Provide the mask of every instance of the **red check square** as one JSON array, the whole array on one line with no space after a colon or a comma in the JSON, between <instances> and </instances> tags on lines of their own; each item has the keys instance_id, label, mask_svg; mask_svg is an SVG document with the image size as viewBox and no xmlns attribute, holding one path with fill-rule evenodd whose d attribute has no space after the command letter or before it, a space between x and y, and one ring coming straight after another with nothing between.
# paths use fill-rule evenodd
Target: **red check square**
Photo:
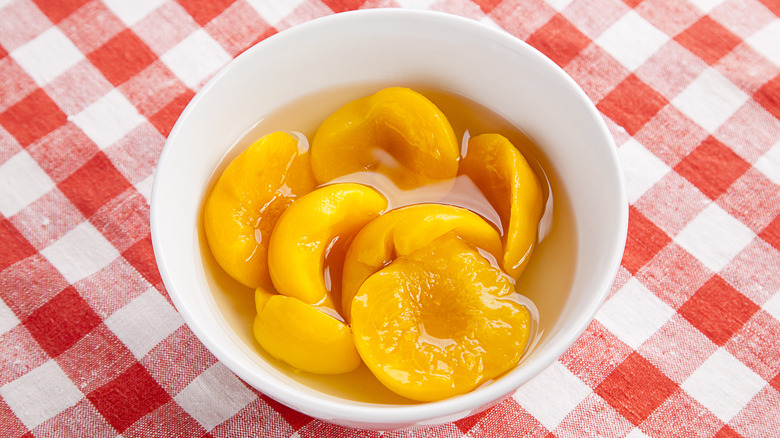
<instances>
[{"instance_id":1,"label":"red check square","mask_svg":"<svg viewBox=\"0 0 780 438\"><path fill-rule=\"evenodd\" d=\"M0 252L0 271L4 270L10 266L32 255L37 253L36 249L32 246L16 228L12 223L5 218L0 216L0 242L3 242L3 248Z\"/></svg>"},{"instance_id":2,"label":"red check square","mask_svg":"<svg viewBox=\"0 0 780 438\"><path fill-rule=\"evenodd\" d=\"M110 82L116 86L121 84L144 69L156 60L156 56L140 38L133 33L129 28L112 38L101 47L87 55L88 59L97 67Z\"/></svg>"},{"instance_id":3,"label":"red check square","mask_svg":"<svg viewBox=\"0 0 780 438\"><path fill-rule=\"evenodd\" d=\"M185 90L185 91L174 99L159 111L150 117L149 120L158 130L164 137L167 137L181 113L189 102L194 96L194 92L188 89Z\"/></svg>"},{"instance_id":4,"label":"red check square","mask_svg":"<svg viewBox=\"0 0 780 438\"><path fill-rule=\"evenodd\" d=\"M23 321L24 325L45 351L52 357L56 357L72 346L99 324L101 320L88 304L81 298L76 290L72 286L65 289L36 310Z\"/></svg>"},{"instance_id":5,"label":"red check square","mask_svg":"<svg viewBox=\"0 0 780 438\"><path fill-rule=\"evenodd\" d=\"M771 386L775 388L778 391L780 391L780 372L778 372L778 374L769 382Z\"/></svg>"},{"instance_id":6,"label":"red check square","mask_svg":"<svg viewBox=\"0 0 780 438\"><path fill-rule=\"evenodd\" d=\"M780 74L779 74L765 84L754 94L753 98L759 103L768 111L778 119L780 119Z\"/></svg>"},{"instance_id":7,"label":"red check square","mask_svg":"<svg viewBox=\"0 0 780 438\"><path fill-rule=\"evenodd\" d=\"M147 235L125 250L122 255L149 283L159 290L162 290L162 281L155 259L150 235Z\"/></svg>"},{"instance_id":8,"label":"red check square","mask_svg":"<svg viewBox=\"0 0 780 438\"><path fill-rule=\"evenodd\" d=\"M601 101L596 107L608 117L626 129L630 135L634 135L668 103L666 99L632 73Z\"/></svg>"},{"instance_id":9,"label":"red check square","mask_svg":"<svg viewBox=\"0 0 780 438\"><path fill-rule=\"evenodd\" d=\"M323 4L324 3L332 10L337 13L357 9L365 3L365 0L323 0Z\"/></svg>"},{"instance_id":10,"label":"red check square","mask_svg":"<svg viewBox=\"0 0 780 438\"><path fill-rule=\"evenodd\" d=\"M43 89L37 89L4 112L0 114L0 124L25 147L61 126L67 122L67 117Z\"/></svg>"},{"instance_id":11,"label":"red check square","mask_svg":"<svg viewBox=\"0 0 780 438\"><path fill-rule=\"evenodd\" d=\"M454 425L464 434L468 433L473 427L479 423L490 413L498 407L493 407L493 408L485 410L476 414L468 416L454 422ZM521 411L523 410L517 403L512 400L512 402L507 401L499 405L513 405L514 410Z\"/></svg>"},{"instance_id":12,"label":"red check square","mask_svg":"<svg viewBox=\"0 0 780 438\"><path fill-rule=\"evenodd\" d=\"M131 187L130 183L116 169L103 152L99 152L83 166L77 170L57 186L86 217L90 216L106 203L127 189Z\"/></svg>"},{"instance_id":13,"label":"red check square","mask_svg":"<svg viewBox=\"0 0 780 438\"><path fill-rule=\"evenodd\" d=\"M138 420L171 400L170 395L164 391L141 364L136 363L110 382L89 393L87 397L97 409L116 430L121 433Z\"/></svg>"},{"instance_id":14,"label":"red check square","mask_svg":"<svg viewBox=\"0 0 780 438\"><path fill-rule=\"evenodd\" d=\"M724 345L752 316L760 307L737 291L717 274L701 287L677 312L719 346Z\"/></svg>"},{"instance_id":15,"label":"red check square","mask_svg":"<svg viewBox=\"0 0 780 438\"><path fill-rule=\"evenodd\" d=\"M672 240L668 235L645 216L635 207L632 206L629 209L629 227L628 238L625 249L623 259L621 263L628 271L634 274L651 259L665 246Z\"/></svg>"},{"instance_id":16,"label":"red check square","mask_svg":"<svg viewBox=\"0 0 780 438\"><path fill-rule=\"evenodd\" d=\"M297 431L312 421L312 418L306 415L281 404L270 398L264 395L261 395L261 399L274 409L294 431Z\"/></svg>"},{"instance_id":17,"label":"red check square","mask_svg":"<svg viewBox=\"0 0 780 438\"><path fill-rule=\"evenodd\" d=\"M724 193L744 172L750 168L750 164L745 161L722 143L710 135L674 168L675 171L686 178L711 199L716 199Z\"/></svg>"},{"instance_id":18,"label":"red check square","mask_svg":"<svg viewBox=\"0 0 780 438\"><path fill-rule=\"evenodd\" d=\"M708 16L704 16L690 27L673 38L679 43L711 65L724 56L740 43L740 38Z\"/></svg>"},{"instance_id":19,"label":"red check square","mask_svg":"<svg viewBox=\"0 0 780 438\"><path fill-rule=\"evenodd\" d=\"M196 22L202 26L204 26L220 14L236 0L178 0L178 2L192 17Z\"/></svg>"},{"instance_id":20,"label":"red check square","mask_svg":"<svg viewBox=\"0 0 780 438\"><path fill-rule=\"evenodd\" d=\"M775 0L758 0L762 3L772 12L776 15L780 17L780 3L779 3Z\"/></svg>"},{"instance_id":21,"label":"red check square","mask_svg":"<svg viewBox=\"0 0 780 438\"><path fill-rule=\"evenodd\" d=\"M594 391L604 399L626 418L636 425L640 424L673 394L679 390L678 386L637 352L633 353L610 374Z\"/></svg>"},{"instance_id":22,"label":"red check square","mask_svg":"<svg viewBox=\"0 0 780 438\"><path fill-rule=\"evenodd\" d=\"M759 236L780 252L780 215L778 215L769 225L760 232Z\"/></svg>"},{"instance_id":23,"label":"red check square","mask_svg":"<svg viewBox=\"0 0 780 438\"><path fill-rule=\"evenodd\" d=\"M560 15L557 14L542 27L530 36L526 42L540 51L560 66L563 67L573 60L582 50L590 44L590 39L582 33L566 19Z\"/></svg>"},{"instance_id":24,"label":"red check square","mask_svg":"<svg viewBox=\"0 0 780 438\"><path fill-rule=\"evenodd\" d=\"M82 6L91 0L33 0L41 11L53 22L56 23L73 13Z\"/></svg>"},{"instance_id":25,"label":"red check square","mask_svg":"<svg viewBox=\"0 0 780 438\"><path fill-rule=\"evenodd\" d=\"M745 438L730 427L728 425L724 425L713 438Z\"/></svg>"}]
</instances>

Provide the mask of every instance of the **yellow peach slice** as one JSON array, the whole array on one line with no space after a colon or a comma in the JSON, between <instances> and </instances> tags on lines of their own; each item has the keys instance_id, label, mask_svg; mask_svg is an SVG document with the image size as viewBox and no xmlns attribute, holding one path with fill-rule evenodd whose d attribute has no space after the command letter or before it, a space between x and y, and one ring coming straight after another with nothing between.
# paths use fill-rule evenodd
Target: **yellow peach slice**
<instances>
[{"instance_id":1,"label":"yellow peach slice","mask_svg":"<svg viewBox=\"0 0 780 438\"><path fill-rule=\"evenodd\" d=\"M219 265L232 277L247 287L272 286L267 266L267 254L270 235L281 213L295 198L312 190L316 185L311 170L309 153L299 153L298 140L286 133L277 132L265 136L251 145L230 163L221 175L206 199L203 216L205 235L210 249Z\"/></svg>"},{"instance_id":2,"label":"yellow peach slice","mask_svg":"<svg viewBox=\"0 0 780 438\"><path fill-rule=\"evenodd\" d=\"M399 395L418 401L435 401L469 392L481 384L502 374L517 364L527 346L531 324L530 311L521 304L510 277L489 263L476 249L459 238L449 234L407 256L398 258L389 265L371 276L362 285L352 301L352 328L358 353L364 362L381 383Z\"/></svg>"},{"instance_id":3,"label":"yellow peach slice","mask_svg":"<svg viewBox=\"0 0 780 438\"><path fill-rule=\"evenodd\" d=\"M296 298L271 293L258 287L255 294L258 313L254 321L253 332L258 344L272 356L300 370L320 374L336 374L350 372L360 366L361 360L356 350L350 328L343 322Z\"/></svg>"},{"instance_id":4,"label":"yellow peach slice","mask_svg":"<svg viewBox=\"0 0 780 438\"><path fill-rule=\"evenodd\" d=\"M503 230L504 253L502 262L504 270L514 278L519 278L528 263L537 239L537 228L542 215L543 197L541 186L536 175L520 152L516 149L508 139L498 134L483 134L469 139L467 152L460 165L459 173L470 177L495 209L501 219Z\"/></svg>"},{"instance_id":5,"label":"yellow peach slice","mask_svg":"<svg viewBox=\"0 0 780 438\"><path fill-rule=\"evenodd\" d=\"M270 275L278 293L298 298L305 303L335 308L336 303L340 304L340 297L332 298L329 292L339 293L326 283L325 270L326 255L336 246L341 246L340 251L344 252L349 242L364 225L379 215L387 206L387 199L371 187L353 183L327 185L319 188L293 202L280 217L270 239L268 259ZM338 264L332 268L340 273L342 265Z\"/></svg>"},{"instance_id":6,"label":"yellow peach slice","mask_svg":"<svg viewBox=\"0 0 780 438\"><path fill-rule=\"evenodd\" d=\"M429 244L438 237L451 232L489 253L498 261L502 255L502 243L498 232L493 226L476 214L466 209L449 205L435 204L418 204L389 211L367 224L355 237L347 252L344 263L342 282L342 307L345 318L350 321L350 308L352 299L365 279L385 266L398 256L405 256Z\"/></svg>"},{"instance_id":7,"label":"yellow peach slice","mask_svg":"<svg viewBox=\"0 0 780 438\"><path fill-rule=\"evenodd\" d=\"M370 96L355 100L342 107L326 119L317 130L312 142L312 166L317 181L324 183L344 175L367 170L377 171L387 176L402 189L408 189L456 176L460 149L452 128L445 115L426 97L408 88L395 87L382 90Z\"/></svg>"}]
</instances>

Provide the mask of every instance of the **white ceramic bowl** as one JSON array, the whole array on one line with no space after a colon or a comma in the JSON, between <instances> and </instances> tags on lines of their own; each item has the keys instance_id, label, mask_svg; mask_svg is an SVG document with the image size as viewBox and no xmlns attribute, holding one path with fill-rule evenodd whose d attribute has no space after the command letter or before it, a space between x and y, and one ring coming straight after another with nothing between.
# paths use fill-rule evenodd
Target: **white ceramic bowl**
<instances>
[{"instance_id":1,"label":"white ceramic bowl","mask_svg":"<svg viewBox=\"0 0 780 438\"><path fill-rule=\"evenodd\" d=\"M151 228L155 255L165 285L182 317L205 346L239 377L273 399L313 417L353 427L386 429L456 420L495 404L555 361L584 331L608 293L621 259L627 231L627 201L615 146L599 113L574 81L544 55L507 33L465 18L438 13L403 10L369 10L327 16L278 33L244 52L208 82L185 109L168 138L156 169L151 208ZM198 228L202 197L214 170L230 146L250 127L280 106L315 92L352 83L426 84L451 91L481 103L514 122L538 143L570 197L576 229L576 260L570 291L558 298L560 308L535 350L516 369L468 394L437 402L408 405L376 404L347 399L308 387L284 374L237 335L217 305L205 279Z\"/></svg>"}]
</instances>

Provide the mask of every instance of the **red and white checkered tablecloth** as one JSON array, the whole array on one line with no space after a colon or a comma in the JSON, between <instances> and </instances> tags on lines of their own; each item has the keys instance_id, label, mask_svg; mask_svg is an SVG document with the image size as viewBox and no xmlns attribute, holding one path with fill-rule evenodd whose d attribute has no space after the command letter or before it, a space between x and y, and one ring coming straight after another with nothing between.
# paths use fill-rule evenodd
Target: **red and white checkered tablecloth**
<instances>
[{"instance_id":1,"label":"red and white checkered tablecloth","mask_svg":"<svg viewBox=\"0 0 780 438\"><path fill-rule=\"evenodd\" d=\"M776 0L217 0L0 0L0 423L0 437L226 437L231 436L316 437L500 437L780 437L780 2ZM500 27L537 48L566 70L588 94L611 127L625 172L630 204L629 235L625 255L611 294L585 333L558 361L503 402L482 414L426 430L384 432L353 430L314 420L279 404L244 384L200 344L171 304L153 259L149 223L149 200L156 162L166 137L184 106L211 75L249 46L277 32L313 18L352 8L411 7L450 12Z\"/></svg>"}]
</instances>

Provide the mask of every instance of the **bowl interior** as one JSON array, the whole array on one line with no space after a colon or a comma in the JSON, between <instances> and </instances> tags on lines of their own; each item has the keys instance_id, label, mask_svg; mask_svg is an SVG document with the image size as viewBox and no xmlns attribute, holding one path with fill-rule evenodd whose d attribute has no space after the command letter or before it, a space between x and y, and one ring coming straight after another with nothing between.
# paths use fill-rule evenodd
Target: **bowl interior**
<instances>
[{"instance_id":1,"label":"bowl interior","mask_svg":"<svg viewBox=\"0 0 780 438\"><path fill-rule=\"evenodd\" d=\"M158 163L153 190L151 218L153 244L163 280L178 310L199 339L239 377L282 403L319 418L353 426L383 428L456 419L480 409L506 395L554 361L582 333L608 292L622 255L627 225L627 203L613 141L597 111L577 85L546 57L506 33L466 19L443 14L403 10L373 10L339 14L319 19L277 34L245 52L214 77L189 104L172 131ZM549 321L543 339L522 365L491 384L463 396L439 402L416 405L380 405L350 400L320 391L292 379L262 355L229 325L209 289L201 253L203 242L198 227L202 200L215 170L232 144L248 129L278 109L305 96L331 89L350 89L361 84L416 85L448 91L484 105L509 120L535 140L569 198L576 235L576 259L569 292L555 299L559 308L554 321Z\"/></svg>"}]
</instances>

